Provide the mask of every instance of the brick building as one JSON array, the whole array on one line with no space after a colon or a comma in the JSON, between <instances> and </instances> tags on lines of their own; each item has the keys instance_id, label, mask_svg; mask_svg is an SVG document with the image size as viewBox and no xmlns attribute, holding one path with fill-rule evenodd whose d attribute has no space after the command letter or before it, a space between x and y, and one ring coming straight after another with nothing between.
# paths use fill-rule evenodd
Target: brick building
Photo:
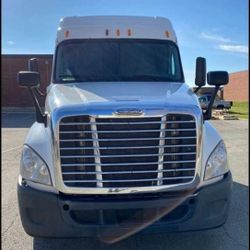
<instances>
[{"instance_id":1,"label":"brick building","mask_svg":"<svg viewBox=\"0 0 250 250\"><path fill-rule=\"evenodd\" d=\"M46 87L50 81L52 62L52 55L47 54L19 55L12 55L2 55L1 59L2 65L1 73L2 73L1 81L2 99L2 107L29 107L33 106L32 101L30 94L26 88L20 88L17 83L17 73L22 70L28 70L28 59L36 57L38 59L39 71L41 75L41 90L45 93ZM45 100L40 99L42 106Z\"/></svg>"},{"instance_id":2,"label":"brick building","mask_svg":"<svg viewBox=\"0 0 250 250\"><path fill-rule=\"evenodd\" d=\"M243 71L232 73L229 76L229 83L224 88L224 98L225 100L240 101L248 101L249 96L248 95L249 88L248 71L246 70L247 71Z\"/></svg>"}]
</instances>

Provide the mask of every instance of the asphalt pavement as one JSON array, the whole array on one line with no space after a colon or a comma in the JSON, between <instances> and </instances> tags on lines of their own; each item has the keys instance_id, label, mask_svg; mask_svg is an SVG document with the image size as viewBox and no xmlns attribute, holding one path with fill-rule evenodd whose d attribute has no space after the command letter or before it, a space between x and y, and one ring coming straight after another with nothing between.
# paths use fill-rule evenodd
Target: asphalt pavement
<instances>
[{"instance_id":1,"label":"asphalt pavement","mask_svg":"<svg viewBox=\"0 0 250 250\"><path fill-rule=\"evenodd\" d=\"M188 249L197 250L195 249L232 250L238 250L249 249L248 235L249 231L248 216L249 218L248 181L248 120L230 121L211 121L220 132L225 141L228 152L230 166L233 176L234 184L232 198L232 202L228 219L224 226L216 229L203 231L182 233L144 235L135 235L112 245L108 245L93 239L34 239L26 234L22 227L18 211L16 187L22 144L30 126L34 120L34 115L31 113L3 113L2 116L2 249L5 250L67 250L79 250L86 249L90 250L99 249L114 249L118 250L127 249L141 249L145 250L150 249L158 250L163 249Z\"/></svg>"}]
</instances>

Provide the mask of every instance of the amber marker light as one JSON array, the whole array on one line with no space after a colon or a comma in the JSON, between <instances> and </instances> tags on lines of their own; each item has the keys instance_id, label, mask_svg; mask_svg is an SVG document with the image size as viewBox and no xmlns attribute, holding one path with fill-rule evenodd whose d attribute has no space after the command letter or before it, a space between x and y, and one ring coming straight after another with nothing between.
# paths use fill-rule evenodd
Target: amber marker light
<instances>
[{"instance_id":1,"label":"amber marker light","mask_svg":"<svg viewBox=\"0 0 250 250\"><path fill-rule=\"evenodd\" d=\"M169 31L165 31L165 35L168 39L170 36L170 35Z\"/></svg>"},{"instance_id":2,"label":"amber marker light","mask_svg":"<svg viewBox=\"0 0 250 250\"><path fill-rule=\"evenodd\" d=\"M69 37L69 30L66 30L64 33L65 38Z\"/></svg>"}]
</instances>

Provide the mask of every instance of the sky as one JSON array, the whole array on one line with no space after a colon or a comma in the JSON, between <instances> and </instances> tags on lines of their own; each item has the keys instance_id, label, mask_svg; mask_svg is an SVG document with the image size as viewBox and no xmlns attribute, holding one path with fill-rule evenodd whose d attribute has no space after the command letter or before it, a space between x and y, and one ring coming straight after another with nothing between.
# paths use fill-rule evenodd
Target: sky
<instances>
[{"instance_id":1,"label":"sky","mask_svg":"<svg viewBox=\"0 0 250 250\"><path fill-rule=\"evenodd\" d=\"M162 16L170 19L176 32L186 81L189 85L193 86L195 75L195 63L196 57L201 56L207 58L207 70L227 70L229 73L248 69L248 0L184 0L34 0L2 0L2 54L52 54L54 50L56 32L60 18L67 16L115 15Z\"/></svg>"}]
</instances>

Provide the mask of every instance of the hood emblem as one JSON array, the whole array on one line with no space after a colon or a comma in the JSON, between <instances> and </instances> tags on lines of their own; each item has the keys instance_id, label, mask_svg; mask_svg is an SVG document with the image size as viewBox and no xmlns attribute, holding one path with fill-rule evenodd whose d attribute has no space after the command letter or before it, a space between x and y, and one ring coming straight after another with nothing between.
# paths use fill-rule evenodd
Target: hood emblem
<instances>
[{"instance_id":1,"label":"hood emblem","mask_svg":"<svg viewBox=\"0 0 250 250\"><path fill-rule=\"evenodd\" d=\"M123 108L116 110L114 113L114 115L127 116L138 116L143 115L144 112L142 110L134 108Z\"/></svg>"}]
</instances>

